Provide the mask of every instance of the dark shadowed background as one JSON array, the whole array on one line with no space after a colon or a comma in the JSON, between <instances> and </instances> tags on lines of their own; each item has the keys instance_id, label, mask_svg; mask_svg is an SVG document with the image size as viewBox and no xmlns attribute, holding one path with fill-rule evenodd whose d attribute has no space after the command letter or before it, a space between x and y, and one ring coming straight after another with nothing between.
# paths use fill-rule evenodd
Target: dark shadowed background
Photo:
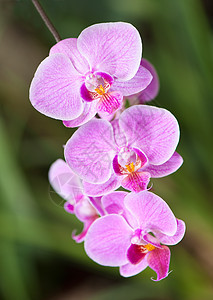
<instances>
[{"instance_id":1,"label":"dark shadowed background","mask_svg":"<svg viewBox=\"0 0 213 300\"><path fill-rule=\"evenodd\" d=\"M81 224L75 218L64 211L61 200L52 190L49 185L47 175L50 164L58 158L63 158L63 146L71 135L73 130L64 127L61 122L44 116L36 111L31 105L28 98L29 85L37 66L48 54L49 48L56 42L35 10L30 0L0 0L0 200L0 299L9 300L64 300L71 299L102 300L179 299L184 300L213 299L213 177L213 50L212 28L213 24L213 2L194 0L88 0L46 0L40 1L59 32L62 38L77 37L84 28L94 23L112 21L124 21L132 23L139 31L143 40L143 56L151 61L157 69L160 79L161 87L159 95L151 104L168 109L177 117L182 131L178 151L184 158L184 164L178 172L165 178L153 180L154 192L167 201L177 217L185 220L187 227L186 236L180 244L171 248L172 256L170 268L173 271L168 278L156 283L149 278L157 276L149 268L137 276L127 279L121 278L117 268L108 268L99 266L89 259L84 252L82 244L76 244L71 238L71 233L74 228L81 229Z\"/></svg>"}]
</instances>

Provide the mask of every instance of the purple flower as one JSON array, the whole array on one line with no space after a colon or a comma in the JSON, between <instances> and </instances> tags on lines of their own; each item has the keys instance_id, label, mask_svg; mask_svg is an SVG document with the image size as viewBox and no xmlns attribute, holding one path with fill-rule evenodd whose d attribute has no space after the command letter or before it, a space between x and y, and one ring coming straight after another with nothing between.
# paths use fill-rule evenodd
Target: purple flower
<instances>
[{"instance_id":1,"label":"purple flower","mask_svg":"<svg viewBox=\"0 0 213 300\"><path fill-rule=\"evenodd\" d=\"M185 231L185 225L183 221L176 219L169 207L164 200L152 193L147 191L143 191L139 193L131 193L127 194L123 192L116 192L107 195L102 198L102 203L106 212L110 214L96 220L91 226L87 234L85 241L85 250L87 254L91 259L100 264L106 266L120 267L120 274L125 277L133 276L141 272L148 266L157 273L157 280L161 280L167 276L169 271L170 255L170 250L166 245L175 245L183 238Z\"/></svg>"},{"instance_id":2,"label":"purple flower","mask_svg":"<svg viewBox=\"0 0 213 300\"><path fill-rule=\"evenodd\" d=\"M138 105L130 108L124 111L119 118L110 123L105 120L96 119L92 120L77 130L66 144L65 149L65 157L67 162L73 171L84 180L83 183L85 191L89 196L96 196L105 194L117 188L121 185L126 189L137 192L146 189L151 177L155 178L165 176L174 172L182 165L182 158L175 150L179 140L179 129L178 124L174 116L167 110L150 106L142 105Z\"/></svg>"},{"instance_id":3,"label":"purple flower","mask_svg":"<svg viewBox=\"0 0 213 300\"><path fill-rule=\"evenodd\" d=\"M95 24L83 30L77 39L73 38L66 39L61 41L51 48L49 56L40 64L31 83L30 94L30 99L33 106L40 112L50 117L57 119L64 120L64 124L69 127L75 127L83 124L94 117L97 112L99 112L107 117L112 114L121 107L124 96L136 93L146 88L152 80L152 75L147 69L140 65L142 50L142 45L140 36L138 32L131 24L121 22L111 23Z\"/></svg>"},{"instance_id":4,"label":"purple flower","mask_svg":"<svg viewBox=\"0 0 213 300\"><path fill-rule=\"evenodd\" d=\"M99 216L104 214L100 203L100 198L96 198L88 197L84 194L81 181L79 177L75 175L67 164L61 159L57 159L51 166L49 172L49 180L51 184L54 189L60 196L66 200L64 207L66 211L72 214L75 214L80 221L84 223L84 228L82 232L78 236L73 233L72 238L78 243L83 241L88 230L90 226Z\"/></svg>"}]
</instances>

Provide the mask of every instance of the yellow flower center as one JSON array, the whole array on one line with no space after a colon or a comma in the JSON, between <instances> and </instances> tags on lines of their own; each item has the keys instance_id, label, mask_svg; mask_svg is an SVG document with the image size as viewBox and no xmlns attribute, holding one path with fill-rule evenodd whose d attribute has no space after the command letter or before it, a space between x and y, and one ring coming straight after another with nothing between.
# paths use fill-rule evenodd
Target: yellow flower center
<instances>
[{"instance_id":1,"label":"yellow flower center","mask_svg":"<svg viewBox=\"0 0 213 300\"><path fill-rule=\"evenodd\" d=\"M126 166L127 170L131 173L135 171L135 167L133 162L127 165Z\"/></svg>"},{"instance_id":2,"label":"yellow flower center","mask_svg":"<svg viewBox=\"0 0 213 300\"><path fill-rule=\"evenodd\" d=\"M148 244L143 246L149 251L151 251L155 249L155 245L154 247L152 244Z\"/></svg>"},{"instance_id":3,"label":"yellow flower center","mask_svg":"<svg viewBox=\"0 0 213 300\"><path fill-rule=\"evenodd\" d=\"M100 95L104 95L105 94L105 90L103 86L101 84L99 87L94 90Z\"/></svg>"}]
</instances>

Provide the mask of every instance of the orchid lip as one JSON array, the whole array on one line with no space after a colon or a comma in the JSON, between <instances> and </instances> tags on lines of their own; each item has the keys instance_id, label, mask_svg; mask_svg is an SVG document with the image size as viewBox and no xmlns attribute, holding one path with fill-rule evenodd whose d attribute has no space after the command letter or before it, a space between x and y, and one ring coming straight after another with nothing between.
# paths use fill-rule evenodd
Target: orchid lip
<instances>
[{"instance_id":1,"label":"orchid lip","mask_svg":"<svg viewBox=\"0 0 213 300\"><path fill-rule=\"evenodd\" d=\"M96 89L96 93L99 95L100 99L97 105L97 108L98 112L101 112L109 114L109 115L112 114L121 107L121 105L123 98L122 94L119 92L106 92L106 87L101 85L100 87Z\"/></svg>"},{"instance_id":2,"label":"orchid lip","mask_svg":"<svg viewBox=\"0 0 213 300\"><path fill-rule=\"evenodd\" d=\"M127 257L130 263L134 265L136 265L141 262L150 251L155 250L155 246L154 246L151 244L143 244L145 245L137 244L131 244L129 248L128 249L127 253Z\"/></svg>"}]
</instances>

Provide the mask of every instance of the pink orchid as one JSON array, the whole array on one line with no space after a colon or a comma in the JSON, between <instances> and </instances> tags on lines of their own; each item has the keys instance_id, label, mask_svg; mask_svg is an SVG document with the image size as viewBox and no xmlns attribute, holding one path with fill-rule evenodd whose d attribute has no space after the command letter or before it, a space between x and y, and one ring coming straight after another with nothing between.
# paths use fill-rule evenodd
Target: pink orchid
<instances>
[{"instance_id":1,"label":"pink orchid","mask_svg":"<svg viewBox=\"0 0 213 300\"><path fill-rule=\"evenodd\" d=\"M105 23L93 25L83 30L77 39L73 38L69 38L61 41L51 48L49 56L40 64L31 83L30 92L30 100L33 106L40 112L50 117L57 119L64 120L64 124L69 127L75 127L85 123L94 117L97 112L107 116L112 114L122 106L123 96L128 96L141 91L147 87L152 79L151 73L144 67L140 65L142 50L142 44L140 36L137 30L131 24L120 22L114 23Z\"/></svg>"},{"instance_id":2,"label":"pink orchid","mask_svg":"<svg viewBox=\"0 0 213 300\"><path fill-rule=\"evenodd\" d=\"M173 115L167 110L155 107L143 105L136 105L122 112L119 118L110 123L106 120L94 119L84 125L76 131L67 143L65 147L65 159L73 171L82 178L85 191L88 195L93 196L103 195L117 188L121 185L126 189L137 192L147 189L147 186L151 177L155 178L166 176L176 171L181 165L183 161L182 158L175 150L179 140L179 127L177 121Z\"/></svg>"},{"instance_id":3,"label":"pink orchid","mask_svg":"<svg viewBox=\"0 0 213 300\"><path fill-rule=\"evenodd\" d=\"M148 266L157 273L157 281L166 277L169 271L170 255L170 249L165 245L175 245L183 238L185 231L185 223L181 220L176 219L171 210L164 200L152 193L147 191L143 191L138 193L115 192L107 195L102 198L102 203L106 212L110 214L98 219L93 223L88 231L85 241L85 250L87 254L91 259L100 264L105 266L120 267L120 274L125 277L133 276L141 272Z\"/></svg>"},{"instance_id":4,"label":"pink orchid","mask_svg":"<svg viewBox=\"0 0 213 300\"><path fill-rule=\"evenodd\" d=\"M62 198L66 200L64 207L66 211L72 214L75 214L80 221L84 223L84 228L82 232L78 236L73 233L72 238L78 243L83 241L88 230L90 226L99 216L104 214L100 204L100 198L96 198L88 197L84 194L81 181L79 177L75 175L67 164L61 159L57 159L51 166L49 172L49 180L51 184L54 189Z\"/></svg>"}]
</instances>

